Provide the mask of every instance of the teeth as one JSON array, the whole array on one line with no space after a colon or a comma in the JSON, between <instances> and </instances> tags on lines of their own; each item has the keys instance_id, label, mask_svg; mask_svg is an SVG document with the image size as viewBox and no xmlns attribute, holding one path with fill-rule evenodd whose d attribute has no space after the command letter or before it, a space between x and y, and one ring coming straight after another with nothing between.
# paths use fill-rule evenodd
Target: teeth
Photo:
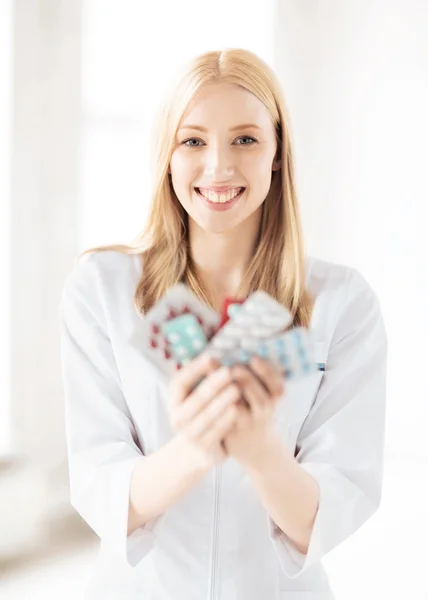
<instances>
[{"instance_id":1,"label":"teeth","mask_svg":"<svg viewBox=\"0 0 428 600\"><path fill-rule=\"evenodd\" d=\"M236 188L226 193L217 194L211 191L204 192L199 189L199 193L207 199L212 202L218 203L222 203L227 202L236 197L241 192L242 188Z\"/></svg>"}]
</instances>

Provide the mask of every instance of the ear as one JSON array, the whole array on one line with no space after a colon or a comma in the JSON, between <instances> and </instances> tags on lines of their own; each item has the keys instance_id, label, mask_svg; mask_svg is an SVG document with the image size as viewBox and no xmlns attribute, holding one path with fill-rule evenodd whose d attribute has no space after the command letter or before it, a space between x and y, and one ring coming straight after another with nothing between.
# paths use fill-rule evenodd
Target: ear
<instances>
[{"instance_id":1,"label":"ear","mask_svg":"<svg viewBox=\"0 0 428 600\"><path fill-rule=\"evenodd\" d=\"M272 171L276 171L280 169L281 167L281 160L280 158L278 159L273 161L272 167Z\"/></svg>"}]
</instances>

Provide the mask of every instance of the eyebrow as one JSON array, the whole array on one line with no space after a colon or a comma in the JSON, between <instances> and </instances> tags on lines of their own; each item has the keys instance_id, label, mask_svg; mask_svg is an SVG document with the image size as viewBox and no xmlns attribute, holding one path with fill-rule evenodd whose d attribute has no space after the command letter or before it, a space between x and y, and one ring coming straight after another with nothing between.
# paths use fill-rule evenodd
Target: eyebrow
<instances>
[{"instance_id":1,"label":"eyebrow","mask_svg":"<svg viewBox=\"0 0 428 600\"><path fill-rule=\"evenodd\" d=\"M233 131L251 128L256 129L261 129L258 125L254 124L244 124L236 126L235 126L229 129L229 131ZM188 124L190 125L184 125L179 129L191 129L198 130L202 132L206 132L208 131L205 127L197 125L192 125Z\"/></svg>"}]
</instances>

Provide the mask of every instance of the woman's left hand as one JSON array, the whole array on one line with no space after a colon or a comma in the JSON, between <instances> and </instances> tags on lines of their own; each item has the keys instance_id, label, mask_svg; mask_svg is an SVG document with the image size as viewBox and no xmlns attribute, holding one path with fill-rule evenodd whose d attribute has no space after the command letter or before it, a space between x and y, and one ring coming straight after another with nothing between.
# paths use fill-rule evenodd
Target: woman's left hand
<instances>
[{"instance_id":1,"label":"woman's left hand","mask_svg":"<svg viewBox=\"0 0 428 600\"><path fill-rule=\"evenodd\" d=\"M268 447L269 442L274 434L273 427L273 416L277 403L284 393L284 376L266 361L258 357L254 357L249 364L249 367L242 365L237 365L231 368L232 377L240 387L246 402L241 399L238 404L239 415L235 426L224 439L223 444L228 455L234 458L245 468L250 470L255 469L262 463L264 449Z\"/></svg>"}]
</instances>

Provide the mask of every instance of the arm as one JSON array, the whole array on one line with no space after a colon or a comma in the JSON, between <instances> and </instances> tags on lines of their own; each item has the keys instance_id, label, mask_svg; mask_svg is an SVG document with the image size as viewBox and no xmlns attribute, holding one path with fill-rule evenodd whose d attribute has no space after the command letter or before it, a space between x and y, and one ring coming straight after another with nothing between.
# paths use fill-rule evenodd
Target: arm
<instances>
[{"instance_id":1,"label":"arm","mask_svg":"<svg viewBox=\"0 0 428 600\"><path fill-rule=\"evenodd\" d=\"M65 283L60 307L61 359L65 399L65 421L69 470L71 503L106 546L120 555L133 567L152 549L157 529L162 523L164 511L202 475L198 466L192 463L187 447L176 439L149 457L144 456L125 400L103 309L100 278L95 255L78 264Z\"/></svg>"},{"instance_id":2,"label":"arm","mask_svg":"<svg viewBox=\"0 0 428 600\"><path fill-rule=\"evenodd\" d=\"M360 528L377 511L381 498L383 468L386 392L387 338L378 300L371 288L357 270L353 269L350 274L347 297L336 326L328 356L327 367L314 404L298 436L296 460L304 471L315 480L319 489L318 505L309 536L305 530L312 518L316 495L311 479L304 479L294 467L283 472L284 480L294 472L296 487L294 504L288 504L284 481L276 499L272 497L269 502L274 514L268 516L270 535L283 571L291 578L296 577ZM289 523L298 514L302 520L300 531ZM291 507L300 505L302 513L294 513ZM282 492L284 503L279 506L279 496ZM311 496L305 499L305 485ZM275 523L273 515L280 521ZM265 495L268 490L264 483Z\"/></svg>"},{"instance_id":3,"label":"arm","mask_svg":"<svg viewBox=\"0 0 428 600\"><path fill-rule=\"evenodd\" d=\"M306 554L319 501L319 490L316 480L300 466L283 442L277 435L272 435L266 443L266 447L261 450L257 468L249 472L249 476L264 506L273 520L282 531L287 532L288 537L301 554ZM277 477L280 472L282 477Z\"/></svg>"},{"instance_id":4,"label":"arm","mask_svg":"<svg viewBox=\"0 0 428 600\"><path fill-rule=\"evenodd\" d=\"M128 524L128 535L148 521L164 513L169 507L175 503L205 475L208 471L207 467L199 466L195 460L195 455L183 439L178 434L161 448L148 457L143 457L137 461L130 483L130 500Z\"/></svg>"}]
</instances>

